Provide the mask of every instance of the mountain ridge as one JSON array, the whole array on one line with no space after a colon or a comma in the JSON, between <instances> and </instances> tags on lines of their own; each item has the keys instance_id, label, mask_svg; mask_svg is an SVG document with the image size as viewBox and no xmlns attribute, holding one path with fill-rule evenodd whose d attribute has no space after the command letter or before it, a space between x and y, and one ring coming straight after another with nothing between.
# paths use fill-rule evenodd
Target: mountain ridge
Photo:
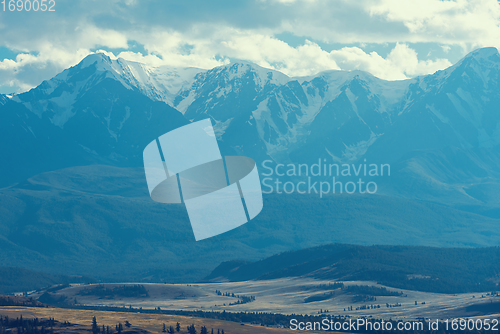
<instances>
[{"instance_id":1,"label":"mountain ridge","mask_svg":"<svg viewBox=\"0 0 500 334\"><path fill-rule=\"evenodd\" d=\"M235 281L264 280L297 277L306 277L327 280L364 281L368 280L392 287L420 291L444 293L453 293L495 291L498 286L498 259L500 255L500 247L468 249L460 248L439 248L416 246L362 246L337 243L281 253L256 262L242 261L231 261L222 263L208 276L203 281L215 282L222 281Z\"/></svg>"}]
</instances>

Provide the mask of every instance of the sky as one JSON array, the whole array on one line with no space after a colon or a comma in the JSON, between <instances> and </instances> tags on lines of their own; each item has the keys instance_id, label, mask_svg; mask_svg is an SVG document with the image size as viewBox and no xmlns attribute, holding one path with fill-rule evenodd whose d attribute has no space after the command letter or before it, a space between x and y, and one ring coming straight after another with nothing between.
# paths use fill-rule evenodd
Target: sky
<instances>
[{"instance_id":1,"label":"sky","mask_svg":"<svg viewBox=\"0 0 500 334\"><path fill-rule=\"evenodd\" d=\"M90 53L103 52L111 56L158 66L213 68L233 61L244 60L294 76L312 75L325 70L363 70L385 80L399 80L432 73L450 66L471 51L481 47L500 47L500 3L496 0L447 1L435 0L218 0L54 0L53 11L10 11L6 0L6 9L0 3L0 93L17 93L29 90L67 68L75 65Z\"/></svg>"}]
</instances>

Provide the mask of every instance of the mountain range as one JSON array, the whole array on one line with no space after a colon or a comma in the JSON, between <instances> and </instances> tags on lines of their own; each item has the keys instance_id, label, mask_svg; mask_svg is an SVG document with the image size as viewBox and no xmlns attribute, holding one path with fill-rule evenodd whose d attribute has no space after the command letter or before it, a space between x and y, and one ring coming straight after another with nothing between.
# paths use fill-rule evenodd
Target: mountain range
<instances>
[{"instance_id":1,"label":"mountain range","mask_svg":"<svg viewBox=\"0 0 500 334\"><path fill-rule=\"evenodd\" d=\"M325 71L309 77L289 77L279 72L246 62L236 62L211 69L154 67L122 59L111 59L103 54L93 54L27 92L14 95L0 95L0 153L4 162L0 167L0 258L1 264L70 275L82 274L103 279L190 280L203 278L220 262L236 258L255 260L284 251L335 242L359 244L403 244L437 246L495 246L499 244L500 202L500 126L499 91L500 55L495 47L474 50L453 66L433 74L400 81L384 81L362 71ZM327 197L271 194L265 196L264 210L255 220L231 232L201 243L194 242L185 210L179 205L160 205L149 198L142 166L142 151L147 144L162 134L191 122L211 118L222 155L244 155L252 158L259 164L268 159L274 167L278 164L315 164L318 160L338 164L390 164L391 175L377 180L380 191L375 195L333 195Z\"/></svg>"},{"instance_id":2,"label":"mountain range","mask_svg":"<svg viewBox=\"0 0 500 334\"><path fill-rule=\"evenodd\" d=\"M484 48L472 52L450 68L429 75L401 81L384 81L362 71L326 71L310 77L291 78L279 72L244 62L234 63L208 70L188 68L153 67L121 59L113 60L102 54L94 54L26 93L0 98L0 112L3 141L13 143L2 147L2 154L10 163L2 165L0 184L8 185L42 172L71 166L97 163L118 166L141 167L141 153L144 146L157 136L192 121L211 117L223 153L247 155L259 162L269 159L276 163L315 163L320 159L334 163L359 163L392 164L391 177L383 188L386 194L433 201L465 207L487 208L493 210L500 205L499 197L495 195L500 175L499 165L500 125L498 80L500 71L500 57L496 48Z\"/></svg>"}]
</instances>

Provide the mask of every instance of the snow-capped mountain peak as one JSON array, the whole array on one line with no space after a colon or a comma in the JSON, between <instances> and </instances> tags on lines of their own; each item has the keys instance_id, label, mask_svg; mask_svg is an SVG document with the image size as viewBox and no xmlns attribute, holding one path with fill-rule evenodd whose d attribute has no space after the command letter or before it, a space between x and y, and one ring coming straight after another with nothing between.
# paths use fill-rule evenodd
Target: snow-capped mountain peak
<instances>
[{"instance_id":1,"label":"snow-capped mountain peak","mask_svg":"<svg viewBox=\"0 0 500 334\"><path fill-rule=\"evenodd\" d=\"M127 89L140 92L153 100L163 101L172 106L175 97L183 87L191 85L196 75L204 70L196 68L153 67L140 63L126 60L121 58L113 59L101 53L96 53L88 56L75 66L65 70L51 79L44 82L39 86L27 92L14 96L13 100L22 103L30 110L41 117L47 113L53 124L62 128L67 121L74 115L73 106L78 99L90 88L107 79L118 82Z\"/></svg>"},{"instance_id":2,"label":"snow-capped mountain peak","mask_svg":"<svg viewBox=\"0 0 500 334\"><path fill-rule=\"evenodd\" d=\"M197 68L179 68L168 66L162 66L156 67L137 62L127 60L120 58L114 60L103 54L95 54L87 56L78 66L81 70L87 67L95 66L96 71L102 73L106 73L106 77L110 77L120 82L126 87L130 89L136 89L154 100L158 100L163 101L170 105L173 105L173 100L178 93L183 87L188 86L193 82L196 75L205 70Z\"/></svg>"}]
</instances>

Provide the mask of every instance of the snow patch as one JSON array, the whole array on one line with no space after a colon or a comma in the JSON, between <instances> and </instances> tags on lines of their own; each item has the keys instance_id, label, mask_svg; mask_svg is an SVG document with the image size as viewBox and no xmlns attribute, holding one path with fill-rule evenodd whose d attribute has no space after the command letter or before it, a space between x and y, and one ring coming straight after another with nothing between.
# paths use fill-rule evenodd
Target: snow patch
<instances>
[{"instance_id":1,"label":"snow patch","mask_svg":"<svg viewBox=\"0 0 500 334\"><path fill-rule=\"evenodd\" d=\"M126 121L130 118L131 113L130 111L130 107L126 106L125 109L125 115L123 119L120 123L118 127L119 130L121 130Z\"/></svg>"},{"instance_id":2,"label":"snow patch","mask_svg":"<svg viewBox=\"0 0 500 334\"><path fill-rule=\"evenodd\" d=\"M223 122L219 121L215 121L216 123L213 127L216 137L219 138L225 133L225 131L229 126L231 122L234 118L230 118Z\"/></svg>"}]
</instances>

